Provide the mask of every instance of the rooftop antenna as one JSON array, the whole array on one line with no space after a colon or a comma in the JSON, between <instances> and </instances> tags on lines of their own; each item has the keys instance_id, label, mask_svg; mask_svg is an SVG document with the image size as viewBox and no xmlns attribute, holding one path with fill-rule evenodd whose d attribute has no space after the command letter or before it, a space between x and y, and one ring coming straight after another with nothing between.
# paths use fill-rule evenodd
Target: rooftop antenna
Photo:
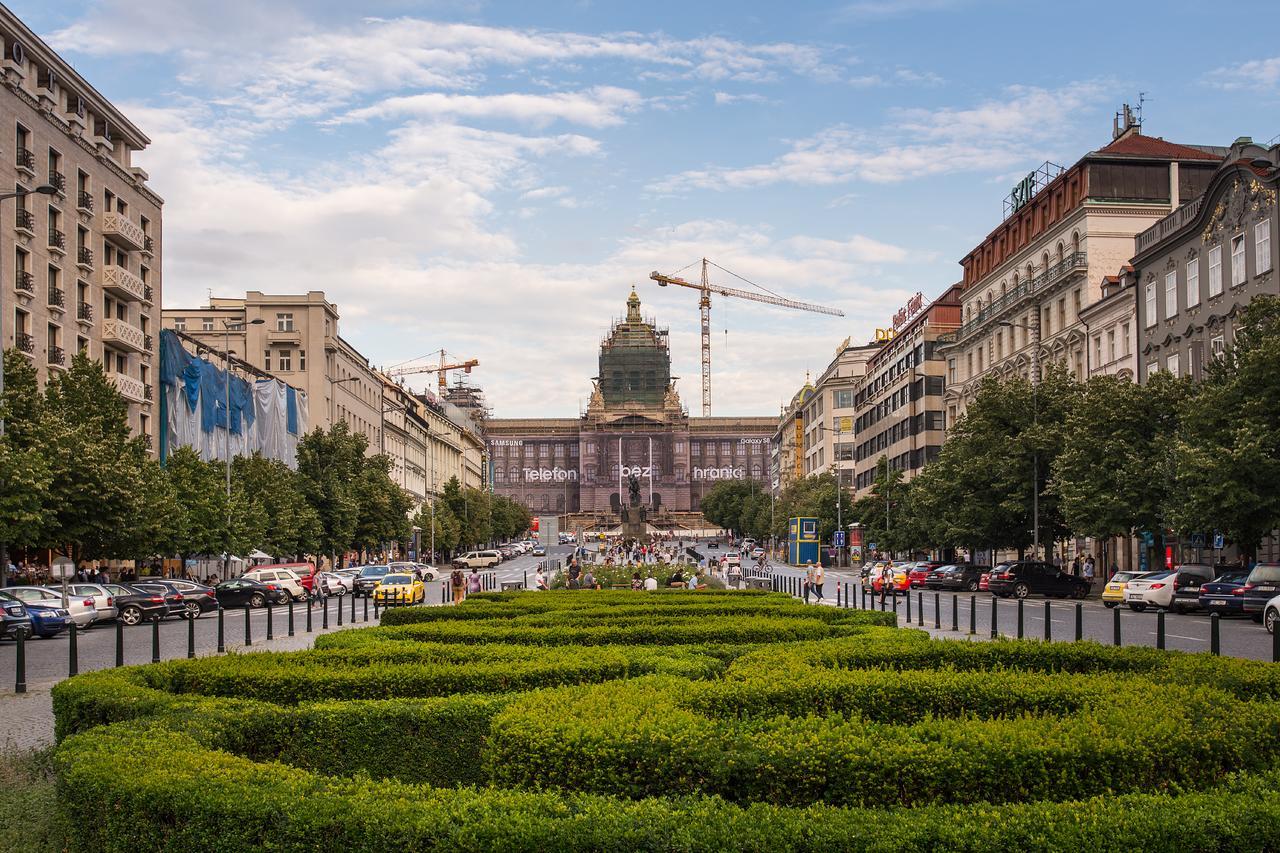
<instances>
[{"instance_id":1,"label":"rooftop antenna","mask_svg":"<svg viewBox=\"0 0 1280 853\"><path fill-rule=\"evenodd\" d=\"M1143 106L1146 99L1146 92L1140 92L1139 95L1136 113L1136 122L1139 127L1141 127L1143 123Z\"/></svg>"}]
</instances>

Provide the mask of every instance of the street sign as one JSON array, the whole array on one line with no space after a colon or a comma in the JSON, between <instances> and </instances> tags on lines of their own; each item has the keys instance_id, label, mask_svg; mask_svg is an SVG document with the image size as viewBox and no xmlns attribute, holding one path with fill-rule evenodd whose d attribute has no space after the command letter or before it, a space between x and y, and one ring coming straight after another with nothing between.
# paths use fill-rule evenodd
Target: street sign
<instances>
[{"instance_id":1,"label":"street sign","mask_svg":"<svg viewBox=\"0 0 1280 853\"><path fill-rule=\"evenodd\" d=\"M1221 550L1224 546L1224 535L1219 532L1215 532L1213 542L1214 549Z\"/></svg>"},{"instance_id":2,"label":"street sign","mask_svg":"<svg viewBox=\"0 0 1280 853\"><path fill-rule=\"evenodd\" d=\"M867 545L867 549L870 551L874 551L878 548L875 542L869 542Z\"/></svg>"},{"instance_id":3,"label":"street sign","mask_svg":"<svg viewBox=\"0 0 1280 853\"><path fill-rule=\"evenodd\" d=\"M836 530L833 534L833 545L836 547L844 547L845 543L845 532L842 530Z\"/></svg>"},{"instance_id":4,"label":"street sign","mask_svg":"<svg viewBox=\"0 0 1280 853\"><path fill-rule=\"evenodd\" d=\"M1189 544L1194 547L1202 548L1205 544L1205 536L1201 533L1192 533L1189 538Z\"/></svg>"}]
</instances>

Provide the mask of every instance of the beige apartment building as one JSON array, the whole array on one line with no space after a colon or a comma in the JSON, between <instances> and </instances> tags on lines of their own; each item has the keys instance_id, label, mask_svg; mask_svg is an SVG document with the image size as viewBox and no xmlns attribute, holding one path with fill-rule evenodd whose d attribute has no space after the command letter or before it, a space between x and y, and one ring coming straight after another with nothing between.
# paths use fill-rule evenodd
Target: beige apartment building
<instances>
[{"instance_id":1,"label":"beige apartment building","mask_svg":"<svg viewBox=\"0 0 1280 853\"><path fill-rule=\"evenodd\" d=\"M948 384L946 395L947 423L955 423L987 375L1032 377L1036 366L1056 360L1081 379L1089 373L1090 333L1080 313L1100 298L1103 279L1128 263L1134 252L1134 237L1187 200L1200 195L1222 159L1225 148L1180 145L1144 135L1126 105L1109 145L1087 154L1067 170L1047 163L1016 186L1005 203L1005 220L963 259L962 326L946 352Z\"/></svg>"},{"instance_id":2,"label":"beige apartment building","mask_svg":"<svg viewBox=\"0 0 1280 853\"><path fill-rule=\"evenodd\" d=\"M814 392L814 388L807 375L805 383L780 413L777 427L770 441L771 491L776 498L791 484L804 476L804 404Z\"/></svg>"},{"instance_id":3,"label":"beige apartment building","mask_svg":"<svg viewBox=\"0 0 1280 853\"><path fill-rule=\"evenodd\" d=\"M54 373L65 370L76 352L83 351L103 362L109 378L129 403L130 426L152 444L154 432L158 305L161 301L161 198L147 187L148 174L132 164L133 154L149 145L149 138L6 8L0 4L0 36L3 40L3 57L0 61L0 182L29 194L0 203L0 342L5 349L15 347L33 362L42 384Z\"/></svg>"},{"instance_id":4,"label":"beige apartment building","mask_svg":"<svg viewBox=\"0 0 1280 853\"><path fill-rule=\"evenodd\" d=\"M1117 275L1104 276L1100 285L1098 299L1082 309L1078 316L1085 331L1088 344L1086 350L1086 375L1091 376L1116 376L1128 382L1137 382L1136 309L1136 277L1132 266L1126 264Z\"/></svg>"},{"instance_id":5,"label":"beige apartment building","mask_svg":"<svg viewBox=\"0 0 1280 853\"><path fill-rule=\"evenodd\" d=\"M804 476L835 471L843 488L852 488L855 475L855 416L854 397L857 383L865 374L868 361L882 347L880 343L854 347L847 337L837 349L835 356L813 385L813 391L803 403L803 436L801 449Z\"/></svg>"},{"instance_id":6,"label":"beige apartment building","mask_svg":"<svg viewBox=\"0 0 1280 853\"><path fill-rule=\"evenodd\" d=\"M392 465L391 478L410 494L416 508L437 498L450 478L455 477L465 487L483 488L487 484L485 442L478 433L473 420L459 408L428 391L416 395L403 385L383 376L384 389L381 451L390 458Z\"/></svg>"}]
</instances>

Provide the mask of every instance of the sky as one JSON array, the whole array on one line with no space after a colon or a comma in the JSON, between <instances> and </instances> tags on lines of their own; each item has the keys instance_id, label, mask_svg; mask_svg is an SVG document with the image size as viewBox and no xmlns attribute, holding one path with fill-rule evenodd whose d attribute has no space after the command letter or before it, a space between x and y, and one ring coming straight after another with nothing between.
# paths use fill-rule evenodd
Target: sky
<instances>
[{"instance_id":1,"label":"sky","mask_svg":"<svg viewBox=\"0 0 1280 853\"><path fill-rule=\"evenodd\" d=\"M648 281L650 270L672 273L706 257L738 277L712 267L712 282L838 308L841 318L719 297L712 304L713 414L769 415L828 364L841 340L866 341L917 291L932 299L961 276L958 261L1001 221L1003 199L1020 177L1046 160L1066 166L1110 141L1113 113L1142 96L1144 132L1182 143L1228 145L1239 135L1266 142L1280 134L1280 49L1268 28L1191 3L881 0L823 3L542 0L538 2L270 0L9 0L10 7L153 140L135 159L164 200L163 300L165 308L196 307L217 296L323 290L339 308L341 334L376 365L388 367L439 351L481 363L471 376L498 417L572 416L589 397L600 342L634 286L658 325L670 327L674 376L689 412L701 412L698 294Z\"/></svg>"}]
</instances>

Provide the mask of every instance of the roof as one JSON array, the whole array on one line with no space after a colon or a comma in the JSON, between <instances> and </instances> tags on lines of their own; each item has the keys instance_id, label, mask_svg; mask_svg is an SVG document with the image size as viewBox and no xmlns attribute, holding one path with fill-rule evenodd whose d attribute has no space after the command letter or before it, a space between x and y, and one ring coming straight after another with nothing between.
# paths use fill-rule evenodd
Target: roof
<instances>
[{"instance_id":1,"label":"roof","mask_svg":"<svg viewBox=\"0 0 1280 853\"><path fill-rule=\"evenodd\" d=\"M1120 138L1093 153L1101 155L1144 157L1181 160L1186 159L1213 161L1220 161L1222 157L1204 149L1170 142L1158 137L1152 137L1135 133Z\"/></svg>"}]
</instances>

